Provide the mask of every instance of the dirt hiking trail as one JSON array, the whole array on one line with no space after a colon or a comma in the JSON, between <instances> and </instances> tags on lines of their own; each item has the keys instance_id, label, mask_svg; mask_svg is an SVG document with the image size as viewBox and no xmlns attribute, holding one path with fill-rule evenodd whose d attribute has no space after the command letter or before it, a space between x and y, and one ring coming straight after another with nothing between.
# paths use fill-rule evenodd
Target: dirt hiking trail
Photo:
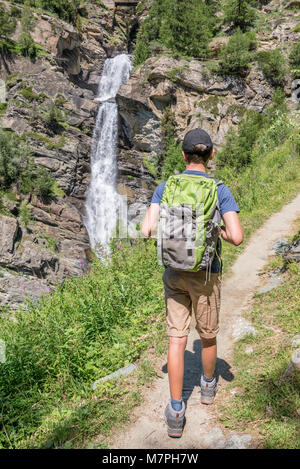
<instances>
[{"instance_id":1,"label":"dirt hiking trail","mask_svg":"<svg viewBox=\"0 0 300 469\"><path fill-rule=\"evenodd\" d=\"M161 365L162 377L155 380L150 388L145 390L143 404L135 409L130 422L122 427L114 436L109 447L117 449L177 449L226 448L255 448L255 443L250 434L240 434L222 429L214 410L214 405L206 406L200 403L199 385L201 372L201 342L192 322L191 330L185 354L185 369L183 397L187 403L186 422L182 438L174 439L168 437L163 415L165 407L169 399L169 388L166 357L163 358ZM218 355L216 371L219 386L223 386L234 378L230 370L231 366L233 343L233 328L237 323L243 312L248 308L254 293L262 283L258 274L267 262L270 254L270 245L280 238L290 235L292 228L293 221L300 217L300 193L294 200L268 219L262 227L253 234L245 249L233 265L231 274L222 285L222 299L220 319L220 331L218 337ZM216 401L219 401L217 392Z\"/></svg>"}]
</instances>

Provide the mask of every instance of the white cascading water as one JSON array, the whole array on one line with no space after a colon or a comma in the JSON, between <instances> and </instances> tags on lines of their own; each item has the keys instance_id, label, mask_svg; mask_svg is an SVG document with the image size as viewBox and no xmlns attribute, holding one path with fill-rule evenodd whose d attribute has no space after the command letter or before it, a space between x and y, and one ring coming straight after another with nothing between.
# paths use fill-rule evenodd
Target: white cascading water
<instances>
[{"instance_id":1,"label":"white cascading water","mask_svg":"<svg viewBox=\"0 0 300 469\"><path fill-rule=\"evenodd\" d=\"M128 81L132 67L129 57L125 53L106 60L103 71L96 100L101 103L99 109L94 132L91 156L91 180L87 195L85 224L89 235L91 247L97 251L98 246L100 249L107 248L118 221L118 210L122 204L122 200L116 189L117 163L118 123L118 108L115 98L121 85Z\"/></svg>"}]
</instances>

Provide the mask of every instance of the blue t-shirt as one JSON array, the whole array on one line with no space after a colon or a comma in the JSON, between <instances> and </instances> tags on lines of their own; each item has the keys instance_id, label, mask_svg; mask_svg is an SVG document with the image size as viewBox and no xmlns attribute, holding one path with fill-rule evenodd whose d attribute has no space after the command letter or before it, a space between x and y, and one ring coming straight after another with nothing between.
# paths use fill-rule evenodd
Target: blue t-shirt
<instances>
[{"instance_id":1,"label":"blue t-shirt","mask_svg":"<svg viewBox=\"0 0 300 469\"><path fill-rule=\"evenodd\" d=\"M233 196L229 188L226 185L222 184L217 187L218 198L220 209L221 215L223 215L227 212L231 211L240 212L238 205ZM160 204L163 194L166 182L166 181L158 186L155 191L153 195L151 203L155 203ZM211 273L217 273L221 272L222 268L217 256L212 263ZM206 173L201 171L187 170L182 173L185 174L189 174L202 176L209 177ZM221 253L221 240L219 240L217 249L219 256Z\"/></svg>"}]
</instances>

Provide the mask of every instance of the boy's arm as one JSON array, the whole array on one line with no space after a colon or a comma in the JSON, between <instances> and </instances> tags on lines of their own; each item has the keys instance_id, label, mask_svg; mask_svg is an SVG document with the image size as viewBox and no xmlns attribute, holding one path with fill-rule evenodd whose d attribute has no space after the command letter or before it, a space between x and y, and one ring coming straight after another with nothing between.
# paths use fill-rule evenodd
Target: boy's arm
<instances>
[{"instance_id":1,"label":"boy's arm","mask_svg":"<svg viewBox=\"0 0 300 469\"><path fill-rule=\"evenodd\" d=\"M152 203L149 207L146 214L142 225L142 230L141 228L142 234L146 237L150 237L154 235L157 228L159 211L161 206L157 203Z\"/></svg>"},{"instance_id":2,"label":"boy's arm","mask_svg":"<svg viewBox=\"0 0 300 469\"><path fill-rule=\"evenodd\" d=\"M243 232L238 215L236 211L230 211L223 214L222 218L225 224L226 225L221 227L221 237L226 241L238 247L243 241Z\"/></svg>"}]
</instances>

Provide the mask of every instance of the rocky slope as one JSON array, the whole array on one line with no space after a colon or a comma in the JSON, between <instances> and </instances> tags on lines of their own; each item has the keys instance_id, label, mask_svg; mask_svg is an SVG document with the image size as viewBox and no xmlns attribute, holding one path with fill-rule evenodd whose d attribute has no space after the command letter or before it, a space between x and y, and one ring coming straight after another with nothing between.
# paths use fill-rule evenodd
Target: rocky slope
<instances>
[{"instance_id":1,"label":"rocky slope","mask_svg":"<svg viewBox=\"0 0 300 469\"><path fill-rule=\"evenodd\" d=\"M80 275L85 272L90 253L87 233L83 223L85 198L90 178L90 150L98 103L94 101L105 58L130 50L139 23L145 15L149 2L144 2L145 8L119 7L115 10L113 1L106 0L101 7L99 2L90 2L88 6L88 18L84 20L81 33L65 22L46 14L39 15L32 36L37 43L44 47L46 53L34 61L20 56L0 58L0 78L6 81L8 107L5 113L0 114L0 126L26 137L34 153L36 162L53 173L62 194L47 201L37 197L28 197L32 221L27 228L18 214L19 197L3 199L7 213L0 216L0 305L14 307L23 302L26 295L36 297L48 291L70 274ZM217 148L221 145L230 127L238 124L246 108L262 112L270 102L274 89L257 68L253 67L245 79L222 76L213 73L208 62L177 60L171 57L157 55L132 72L130 81L121 87L118 96L120 115L120 137L118 167L118 189L121 194L126 194L133 205L132 216L136 215L137 203L148 203L156 183L151 167L162 150L161 133L161 120L165 109L170 106L174 114L177 128L177 138L181 139L187 130L200 126L211 134ZM288 48L299 35L292 30L299 21L292 10L283 9L277 13L279 2L268 3L262 16L258 50L272 49L281 43ZM44 117L52 100L61 111L67 120L59 132L53 132L45 123ZM210 46L216 55L225 38L216 38ZM291 81L287 80L285 88L287 96L291 96ZM14 35L16 40L20 32L19 24Z\"/></svg>"},{"instance_id":2,"label":"rocky slope","mask_svg":"<svg viewBox=\"0 0 300 469\"><path fill-rule=\"evenodd\" d=\"M0 56L0 78L6 82L6 99L8 106L5 113L0 114L0 128L16 132L26 138L34 153L36 163L51 171L57 182L61 195L46 201L37 196L27 197L32 219L27 228L19 216L20 197L3 197L3 203L7 213L0 216L0 305L14 307L23 302L25 296L36 297L48 292L56 283L71 274L81 275L85 270L89 254L89 239L83 223L85 195L90 180L90 150L95 119L99 103L94 101L105 58L127 51L131 29L136 23L135 9L129 8L114 9L109 1L103 6L91 1L88 6L88 18L83 20L82 31L78 32L74 27L48 14L35 15L36 23L32 36L35 42L44 47L45 54L33 60L19 56ZM54 131L47 124L44 118L52 101L66 118L62 128ZM13 39L17 40L21 32L19 21ZM129 26L125 24L124 17L129 21Z\"/></svg>"}]
</instances>

